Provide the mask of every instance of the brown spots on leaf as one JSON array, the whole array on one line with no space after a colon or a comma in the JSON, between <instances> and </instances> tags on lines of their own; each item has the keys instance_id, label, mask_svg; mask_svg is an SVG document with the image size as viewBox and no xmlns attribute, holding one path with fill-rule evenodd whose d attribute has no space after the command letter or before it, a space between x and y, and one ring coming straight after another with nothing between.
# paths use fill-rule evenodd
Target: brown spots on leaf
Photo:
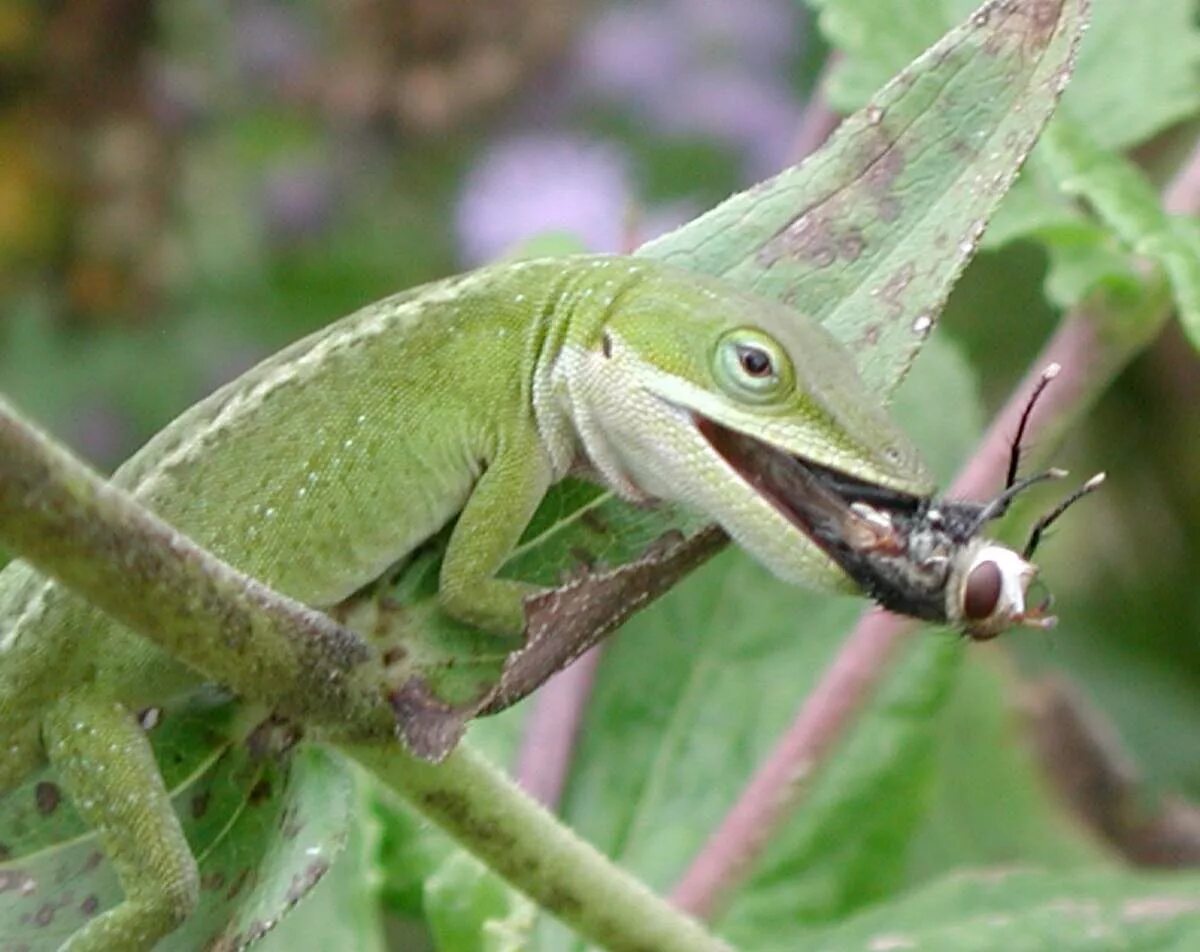
<instances>
[{"instance_id":1,"label":"brown spots on leaf","mask_svg":"<svg viewBox=\"0 0 1200 952\"><path fill-rule=\"evenodd\" d=\"M226 901L232 901L242 890L246 885L250 878L251 870L247 867L240 871L225 895Z\"/></svg>"},{"instance_id":2,"label":"brown spots on leaf","mask_svg":"<svg viewBox=\"0 0 1200 952\"><path fill-rule=\"evenodd\" d=\"M847 262L854 262L861 256L866 246L866 240L860 228L850 227L842 237L839 244L840 257Z\"/></svg>"},{"instance_id":3,"label":"brown spots on leaf","mask_svg":"<svg viewBox=\"0 0 1200 952\"><path fill-rule=\"evenodd\" d=\"M293 840L301 833L304 827L304 823L300 817L298 808L292 806L284 810L279 821L280 834L284 839Z\"/></svg>"},{"instance_id":4,"label":"brown spots on leaf","mask_svg":"<svg viewBox=\"0 0 1200 952\"><path fill-rule=\"evenodd\" d=\"M473 713L497 713L526 696L547 679L590 649L640 608L662 595L675 581L722 549L729 538L717 527L709 526L685 539L674 533L653 544L639 560L590 575L564 586L526 600L526 645L507 657L500 682L480 702Z\"/></svg>"},{"instance_id":5,"label":"brown spots on leaf","mask_svg":"<svg viewBox=\"0 0 1200 952\"><path fill-rule=\"evenodd\" d=\"M382 653L382 661L385 667L392 667L401 663L407 656L408 652L401 646L396 645L388 648Z\"/></svg>"},{"instance_id":6,"label":"brown spots on leaf","mask_svg":"<svg viewBox=\"0 0 1200 952\"><path fill-rule=\"evenodd\" d=\"M211 790L204 790L194 795L191 799L190 806L190 810L192 818L198 820L204 817L209 807Z\"/></svg>"},{"instance_id":7,"label":"brown spots on leaf","mask_svg":"<svg viewBox=\"0 0 1200 952\"><path fill-rule=\"evenodd\" d=\"M887 132L882 132L871 151L873 156L870 160L861 180L868 194L878 200L890 194L897 180L906 167L906 159L904 151L894 142L886 138Z\"/></svg>"},{"instance_id":8,"label":"brown spots on leaf","mask_svg":"<svg viewBox=\"0 0 1200 952\"><path fill-rule=\"evenodd\" d=\"M285 896L285 900L289 905L293 905L309 893L312 889L328 871L330 867L329 861L323 858L314 860L302 871L294 875Z\"/></svg>"},{"instance_id":9,"label":"brown spots on leaf","mask_svg":"<svg viewBox=\"0 0 1200 952\"><path fill-rule=\"evenodd\" d=\"M26 883L32 881L30 877L25 873L19 870L0 870L0 894L12 891L19 891L23 894L27 894L26 887Z\"/></svg>"},{"instance_id":10,"label":"brown spots on leaf","mask_svg":"<svg viewBox=\"0 0 1200 952\"><path fill-rule=\"evenodd\" d=\"M388 700L395 714L398 732L413 755L432 762L438 762L445 758L461 738L466 721L472 712L457 709L436 697L423 678L413 677L388 694Z\"/></svg>"},{"instance_id":11,"label":"brown spots on leaf","mask_svg":"<svg viewBox=\"0 0 1200 952\"><path fill-rule=\"evenodd\" d=\"M270 780L264 777L254 784L249 793L247 799L248 804L252 806L258 806L270 798L272 791Z\"/></svg>"},{"instance_id":12,"label":"brown spots on leaf","mask_svg":"<svg viewBox=\"0 0 1200 952\"><path fill-rule=\"evenodd\" d=\"M277 759L293 747L302 738L302 731L299 726L279 716L273 716L266 719L251 732L244 743L253 760Z\"/></svg>"},{"instance_id":13,"label":"brown spots on leaf","mask_svg":"<svg viewBox=\"0 0 1200 952\"><path fill-rule=\"evenodd\" d=\"M11 850L6 844L0 843L0 862L5 862L11 858Z\"/></svg>"},{"instance_id":14,"label":"brown spots on leaf","mask_svg":"<svg viewBox=\"0 0 1200 952\"><path fill-rule=\"evenodd\" d=\"M1026 24L1025 33L1033 47L1043 48L1049 44L1057 28L1062 14L1063 0L1028 0L1023 5L1026 9Z\"/></svg>"},{"instance_id":15,"label":"brown spots on leaf","mask_svg":"<svg viewBox=\"0 0 1200 952\"><path fill-rule=\"evenodd\" d=\"M34 925L40 927L44 927L49 925L53 922L57 907L51 903L44 903L37 911L34 915L32 920Z\"/></svg>"},{"instance_id":16,"label":"brown spots on leaf","mask_svg":"<svg viewBox=\"0 0 1200 952\"><path fill-rule=\"evenodd\" d=\"M820 269L830 267L840 260L849 263L856 261L863 253L867 243L862 229L854 225L844 224L843 201L830 201L798 218L764 245L758 259L767 266L785 257L806 262Z\"/></svg>"},{"instance_id":17,"label":"brown spots on leaf","mask_svg":"<svg viewBox=\"0 0 1200 952\"><path fill-rule=\"evenodd\" d=\"M52 815L57 809L61 801L61 789L55 784L48 781L41 781L36 785L34 794L36 808L39 814L46 816Z\"/></svg>"},{"instance_id":18,"label":"brown spots on leaf","mask_svg":"<svg viewBox=\"0 0 1200 952\"><path fill-rule=\"evenodd\" d=\"M581 546L575 546L570 549L570 556L575 564L576 568L581 568L587 571L592 570L595 565L595 557L591 551Z\"/></svg>"},{"instance_id":19,"label":"brown spots on leaf","mask_svg":"<svg viewBox=\"0 0 1200 952\"><path fill-rule=\"evenodd\" d=\"M869 347L873 347L877 345L879 341L881 333L881 329L879 324L874 323L867 326L862 336L862 340L863 344Z\"/></svg>"},{"instance_id":20,"label":"brown spots on leaf","mask_svg":"<svg viewBox=\"0 0 1200 952\"><path fill-rule=\"evenodd\" d=\"M98 850L92 850L82 864L81 872L85 874L89 873L97 868L103 862L104 856L102 852Z\"/></svg>"},{"instance_id":21,"label":"brown spots on leaf","mask_svg":"<svg viewBox=\"0 0 1200 952\"><path fill-rule=\"evenodd\" d=\"M99 898L95 894L91 894L82 901L79 906L79 910L84 916L89 918L95 915L99 908Z\"/></svg>"},{"instance_id":22,"label":"brown spots on leaf","mask_svg":"<svg viewBox=\"0 0 1200 952\"><path fill-rule=\"evenodd\" d=\"M989 31L982 48L989 55L998 56L1004 55L1015 46L1027 59L1036 56L1050 44L1061 22L1064 0L995 0L979 10L970 21L977 29Z\"/></svg>"},{"instance_id":23,"label":"brown spots on leaf","mask_svg":"<svg viewBox=\"0 0 1200 952\"><path fill-rule=\"evenodd\" d=\"M916 271L915 266L912 262L908 262L896 270L880 288L876 289L875 294L886 305L893 316L899 317L904 311L903 295L915 276Z\"/></svg>"},{"instance_id":24,"label":"brown spots on leaf","mask_svg":"<svg viewBox=\"0 0 1200 952\"><path fill-rule=\"evenodd\" d=\"M605 519L594 509L589 508L584 510L580 516L580 523L591 531L603 535L608 535L612 531L611 527Z\"/></svg>"}]
</instances>

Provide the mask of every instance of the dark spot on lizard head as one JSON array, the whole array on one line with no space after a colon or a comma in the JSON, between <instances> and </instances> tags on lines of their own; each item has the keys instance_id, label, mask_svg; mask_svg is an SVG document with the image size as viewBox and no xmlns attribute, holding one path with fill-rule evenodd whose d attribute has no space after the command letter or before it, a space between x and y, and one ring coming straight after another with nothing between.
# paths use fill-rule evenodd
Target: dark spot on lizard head
<instances>
[{"instance_id":1,"label":"dark spot on lizard head","mask_svg":"<svg viewBox=\"0 0 1200 952\"><path fill-rule=\"evenodd\" d=\"M53 814L61 801L61 789L55 784L48 781L42 781L35 786L35 801L37 810L41 815L46 816Z\"/></svg>"}]
</instances>

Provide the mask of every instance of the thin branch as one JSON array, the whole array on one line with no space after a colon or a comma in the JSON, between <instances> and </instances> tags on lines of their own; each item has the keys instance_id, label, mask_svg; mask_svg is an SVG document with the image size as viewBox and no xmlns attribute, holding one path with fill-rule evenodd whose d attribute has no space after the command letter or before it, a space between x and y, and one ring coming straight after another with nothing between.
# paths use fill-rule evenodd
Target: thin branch
<instances>
[{"instance_id":1,"label":"thin branch","mask_svg":"<svg viewBox=\"0 0 1200 952\"><path fill-rule=\"evenodd\" d=\"M1182 868L1200 866L1200 807L1174 797L1158 797L1148 791L1110 722L1099 708L1089 702L1070 682L1051 676L1029 687L1024 693L1022 706L1030 727L1028 732L1044 774L1049 777L1070 809L1131 862L1143 866Z\"/></svg>"},{"instance_id":2,"label":"thin branch","mask_svg":"<svg viewBox=\"0 0 1200 952\"><path fill-rule=\"evenodd\" d=\"M0 542L41 570L59 580L113 617L213 680L288 715L317 723L342 726L360 736L391 736L395 720L379 686L381 677L363 640L325 615L275 592L217 558L139 505L125 492L108 483L24 420L0 397ZM84 631L46 629L39 636L62 639L64 652L88 635ZM39 638L38 651L48 665L63 653ZM0 670L0 692L12 666Z\"/></svg>"},{"instance_id":3,"label":"thin branch","mask_svg":"<svg viewBox=\"0 0 1200 952\"><path fill-rule=\"evenodd\" d=\"M914 624L876 611L867 611L800 712L673 890L672 899L678 906L701 918L710 918L745 877L791 811L795 809L808 779L841 738L845 737L873 695ZM1117 372L1156 334L1171 312L1171 302L1157 279L1149 279L1137 316L1126 315L1100 302L1088 302L1071 311L996 419L949 491L953 497L978 498L989 495L1003 479L1011 444L1030 391L1046 366L1055 361L1064 368L1030 417L1029 432L1047 446L1077 420ZM1136 335L1108 333L1113 325L1141 328Z\"/></svg>"}]
</instances>

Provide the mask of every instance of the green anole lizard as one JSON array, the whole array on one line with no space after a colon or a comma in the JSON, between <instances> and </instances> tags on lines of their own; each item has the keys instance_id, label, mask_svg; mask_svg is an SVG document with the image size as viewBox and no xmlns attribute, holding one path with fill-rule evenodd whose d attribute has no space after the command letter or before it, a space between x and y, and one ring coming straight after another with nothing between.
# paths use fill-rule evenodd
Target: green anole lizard
<instances>
[{"instance_id":1,"label":"green anole lizard","mask_svg":"<svg viewBox=\"0 0 1200 952\"><path fill-rule=\"evenodd\" d=\"M800 460L835 475L895 492L923 496L930 488L916 455L859 383L852 362L826 332L788 309L704 278L639 259L585 256L502 265L387 298L287 348L180 416L115 473L113 483L234 566L304 603L327 608L368 583L457 515L440 576L439 599L448 614L495 634L520 634L529 586L495 577L549 486L569 472L585 472L631 500L673 500L705 513L782 578L820 588L850 587L848 578L788 514L771 469ZM125 893L124 902L93 920L67 942L72 949L147 949L187 916L197 898L197 872L143 733L130 713L199 684L198 672L123 628L19 561L0 576L0 792L48 758L84 819L98 829ZM732 466L716 447L730 433L753 441L763 465L756 473Z\"/></svg>"}]
</instances>

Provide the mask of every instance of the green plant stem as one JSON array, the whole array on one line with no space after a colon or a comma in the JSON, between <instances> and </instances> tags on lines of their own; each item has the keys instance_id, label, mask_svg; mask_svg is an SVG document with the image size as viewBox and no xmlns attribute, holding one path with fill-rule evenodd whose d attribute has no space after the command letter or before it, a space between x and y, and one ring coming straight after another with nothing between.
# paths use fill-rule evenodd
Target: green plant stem
<instances>
[{"instance_id":1,"label":"green plant stem","mask_svg":"<svg viewBox=\"0 0 1200 952\"><path fill-rule=\"evenodd\" d=\"M0 396L0 543L209 679L281 712L305 721L338 726L358 736L391 736L395 723L369 649L363 640L325 615L277 593L217 558L137 503L24 420Z\"/></svg>"},{"instance_id":2,"label":"green plant stem","mask_svg":"<svg viewBox=\"0 0 1200 952\"><path fill-rule=\"evenodd\" d=\"M497 768L463 744L439 766L415 760L388 744L341 744L341 749L385 782L507 880L587 938L607 949L652 952L716 952L730 947L707 932L697 921L678 911L551 816Z\"/></svg>"}]
</instances>

